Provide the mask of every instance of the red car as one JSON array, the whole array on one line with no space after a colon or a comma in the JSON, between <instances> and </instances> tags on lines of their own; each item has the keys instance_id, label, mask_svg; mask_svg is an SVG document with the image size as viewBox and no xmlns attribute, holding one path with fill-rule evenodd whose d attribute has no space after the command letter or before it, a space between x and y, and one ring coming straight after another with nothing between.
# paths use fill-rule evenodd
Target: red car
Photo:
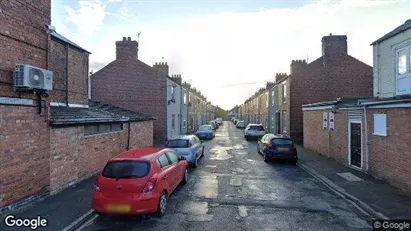
<instances>
[{"instance_id":1,"label":"red car","mask_svg":"<svg viewBox=\"0 0 411 231\"><path fill-rule=\"evenodd\" d=\"M188 175L187 167L188 165L184 157L179 156L177 153L170 149L147 148L128 151L110 159L97 179L95 185L95 190L93 194L92 207L98 214L109 215L121 214L125 215L148 214L155 214L160 217L165 214L168 196L175 190L180 183L186 184Z\"/></svg>"}]
</instances>

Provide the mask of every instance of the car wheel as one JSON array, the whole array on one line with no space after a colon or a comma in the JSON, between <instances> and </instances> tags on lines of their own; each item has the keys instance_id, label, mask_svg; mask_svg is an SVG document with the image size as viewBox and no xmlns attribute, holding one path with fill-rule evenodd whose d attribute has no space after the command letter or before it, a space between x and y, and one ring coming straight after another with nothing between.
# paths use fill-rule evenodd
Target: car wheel
<instances>
[{"instance_id":1,"label":"car wheel","mask_svg":"<svg viewBox=\"0 0 411 231\"><path fill-rule=\"evenodd\" d=\"M198 166L198 160L196 156L194 162L192 165L193 168L197 168Z\"/></svg>"},{"instance_id":2,"label":"car wheel","mask_svg":"<svg viewBox=\"0 0 411 231\"><path fill-rule=\"evenodd\" d=\"M265 153L263 153L264 161L264 162L268 162L268 158L267 158Z\"/></svg>"},{"instance_id":3,"label":"car wheel","mask_svg":"<svg viewBox=\"0 0 411 231\"><path fill-rule=\"evenodd\" d=\"M204 157L204 148L203 146L202 151L201 157Z\"/></svg>"},{"instance_id":4,"label":"car wheel","mask_svg":"<svg viewBox=\"0 0 411 231\"><path fill-rule=\"evenodd\" d=\"M189 170L185 169L182 181L181 180L181 184L185 185L188 181L188 171Z\"/></svg>"},{"instance_id":5,"label":"car wheel","mask_svg":"<svg viewBox=\"0 0 411 231\"><path fill-rule=\"evenodd\" d=\"M261 154L259 147L257 145L257 153Z\"/></svg>"},{"instance_id":6,"label":"car wheel","mask_svg":"<svg viewBox=\"0 0 411 231\"><path fill-rule=\"evenodd\" d=\"M158 217L162 217L165 213L166 212L167 200L167 196L166 192L162 192L161 196L160 196L158 205L157 210L155 215Z\"/></svg>"}]
</instances>

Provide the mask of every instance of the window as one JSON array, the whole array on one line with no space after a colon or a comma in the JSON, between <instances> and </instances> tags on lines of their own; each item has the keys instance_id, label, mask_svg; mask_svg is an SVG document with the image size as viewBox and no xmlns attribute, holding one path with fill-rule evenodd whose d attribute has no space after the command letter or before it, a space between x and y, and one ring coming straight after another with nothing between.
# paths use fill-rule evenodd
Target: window
<instances>
[{"instance_id":1,"label":"window","mask_svg":"<svg viewBox=\"0 0 411 231\"><path fill-rule=\"evenodd\" d=\"M119 179L124 178L140 178L145 177L148 173L150 169L149 163L145 162L137 161L115 161L113 162L109 162L105 167L103 170L102 175L103 177Z\"/></svg>"},{"instance_id":2,"label":"window","mask_svg":"<svg viewBox=\"0 0 411 231\"><path fill-rule=\"evenodd\" d=\"M187 121L185 120L183 120L183 128L186 128L187 124Z\"/></svg>"},{"instance_id":3,"label":"window","mask_svg":"<svg viewBox=\"0 0 411 231\"><path fill-rule=\"evenodd\" d=\"M282 102L285 103L286 103L287 89L286 84L285 82L282 86Z\"/></svg>"},{"instance_id":4,"label":"window","mask_svg":"<svg viewBox=\"0 0 411 231\"><path fill-rule=\"evenodd\" d=\"M382 136L387 136L387 127L386 114L374 114L374 130L373 135Z\"/></svg>"},{"instance_id":5,"label":"window","mask_svg":"<svg viewBox=\"0 0 411 231\"><path fill-rule=\"evenodd\" d=\"M171 122L171 126L174 131L175 129L175 114L172 114Z\"/></svg>"},{"instance_id":6,"label":"window","mask_svg":"<svg viewBox=\"0 0 411 231\"><path fill-rule=\"evenodd\" d=\"M158 162L160 166L160 168L164 168L169 166L169 164L170 166L169 161L166 155L164 154L162 155L158 158Z\"/></svg>"},{"instance_id":7,"label":"window","mask_svg":"<svg viewBox=\"0 0 411 231\"><path fill-rule=\"evenodd\" d=\"M401 49L397 51L396 56L396 77L395 81L396 91L396 95L398 95L411 94L411 46L407 46L407 47Z\"/></svg>"},{"instance_id":8,"label":"window","mask_svg":"<svg viewBox=\"0 0 411 231\"><path fill-rule=\"evenodd\" d=\"M90 125L84 126L84 135L87 136L98 134L102 134L106 133L122 131L123 129L123 124L121 123L116 123L114 124L104 124Z\"/></svg>"},{"instance_id":9,"label":"window","mask_svg":"<svg viewBox=\"0 0 411 231\"><path fill-rule=\"evenodd\" d=\"M167 152L166 154L168 157L171 163L171 165L176 163L180 160L179 159L178 155L172 152Z\"/></svg>"},{"instance_id":10,"label":"window","mask_svg":"<svg viewBox=\"0 0 411 231\"><path fill-rule=\"evenodd\" d=\"M171 101L173 101L174 103L175 99L175 87L173 86L171 86Z\"/></svg>"},{"instance_id":11,"label":"window","mask_svg":"<svg viewBox=\"0 0 411 231\"><path fill-rule=\"evenodd\" d=\"M187 102L187 94L185 91L184 96L184 97L183 101L186 106Z\"/></svg>"},{"instance_id":12,"label":"window","mask_svg":"<svg viewBox=\"0 0 411 231\"><path fill-rule=\"evenodd\" d=\"M184 148L188 147L188 140L182 139L177 139L173 140L169 140L166 145L167 148Z\"/></svg>"},{"instance_id":13,"label":"window","mask_svg":"<svg viewBox=\"0 0 411 231\"><path fill-rule=\"evenodd\" d=\"M286 114L287 112L286 111L282 111L282 116L281 114L282 120L282 133L287 133L286 128L287 128L286 125L287 121Z\"/></svg>"}]
</instances>

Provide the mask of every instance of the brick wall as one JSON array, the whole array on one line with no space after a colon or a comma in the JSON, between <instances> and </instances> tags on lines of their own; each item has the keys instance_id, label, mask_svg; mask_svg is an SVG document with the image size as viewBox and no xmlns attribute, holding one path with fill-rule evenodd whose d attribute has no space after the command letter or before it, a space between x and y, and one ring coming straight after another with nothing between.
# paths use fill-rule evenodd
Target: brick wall
<instances>
[{"instance_id":1,"label":"brick wall","mask_svg":"<svg viewBox=\"0 0 411 231\"><path fill-rule=\"evenodd\" d=\"M347 111L339 110L334 114L335 128L333 131L323 129L323 122L322 120L323 112L328 112L329 114L330 110L320 110L316 111L303 111L304 133L304 147L308 149L312 150L322 155L332 158L345 165L349 164L348 163L348 116ZM363 156L365 159L365 153L363 149ZM365 140L363 136L363 141Z\"/></svg>"},{"instance_id":2,"label":"brick wall","mask_svg":"<svg viewBox=\"0 0 411 231\"><path fill-rule=\"evenodd\" d=\"M16 201L47 190L49 182L49 159L48 155L49 143L45 113L38 115L36 107L0 105L0 157L1 161L0 166L0 208ZM50 15L51 5L50 0L32 1L22 1L2 0L0 6L0 96L8 96L24 98L35 98L34 93L13 92L13 71L16 64L27 64L42 68L47 68L47 50L48 38L45 25L50 23Z\"/></svg>"},{"instance_id":3,"label":"brick wall","mask_svg":"<svg viewBox=\"0 0 411 231\"><path fill-rule=\"evenodd\" d=\"M411 192L411 148L411 125L410 121L411 115L411 108L396 108L394 109L367 109L368 131L370 162L370 173L377 177L387 179L391 184ZM372 135L374 129L373 116L375 114L386 114L387 118L387 137Z\"/></svg>"},{"instance_id":4,"label":"brick wall","mask_svg":"<svg viewBox=\"0 0 411 231\"><path fill-rule=\"evenodd\" d=\"M88 104L88 58L89 54L85 52L69 47L68 52L68 102L75 104ZM66 102L66 69L67 53L66 46L57 41L51 40L50 42L49 59L49 69L53 71L53 92L50 98L52 102Z\"/></svg>"},{"instance_id":5,"label":"brick wall","mask_svg":"<svg viewBox=\"0 0 411 231\"><path fill-rule=\"evenodd\" d=\"M153 121L147 121L143 122L137 122L131 123L130 143L130 147L131 149L140 148L152 147L153 145Z\"/></svg>"},{"instance_id":6,"label":"brick wall","mask_svg":"<svg viewBox=\"0 0 411 231\"><path fill-rule=\"evenodd\" d=\"M92 100L98 101L114 105L126 109L147 114L155 118L154 125L154 139L158 142L164 142L167 136L167 121L166 78L158 73L150 66L134 58L126 59L122 59L123 56L118 55L116 60L112 62L91 76L91 94ZM130 46L133 47L136 41L131 41Z\"/></svg>"},{"instance_id":7,"label":"brick wall","mask_svg":"<svg viewBox=\"0 0 411 231\"><path fill-rule=\"evenodd\" d=\"M49 140L48 127L44 117L37 115L37 108L35 107L0 105L0 160L0 170L1 174L0 179L0 208L13 202L47 190L49 183Z\"/></svg>"},{"instance_id":8,"label":"brick wall","mask_svg":"<svg viewBox=\"0 0 411 231\"><path fill-rule=\"evenodd\" d=\"M296 60L291 63L290 67L292 83L291 90L291 137L302 142L303 136L303 123L301 105L324 101L336 100L337 98L352 97L357 97L372 96L373 87L372 67L350 56L346 52L346 37L337 37L336 41L324 40L328 45L325 52L327 56L319 58L307 65L303 60Z\"/></svg>"},{"instance_id":9,"label":"brick wall","mask_svg":"<svg viewBox=\"0 0 411 231\"><path fill-rule=\"evenodd\" d=\"M45 25L50 23L50 17L51 5L50 0L31 1L27 1L23 4L17 1L7 0L1 1L0 10L0 91L2 96L9 96L29 98L34 98L33 93L13 93L13 82L12 73L16 64L27 64L43 68L47 68L47 53L48 37Z\"/></svg>"},{"instance_id":10,"label":"brick wall","mask_svg":"<svg viewBox=\"0 0 411 231\"><path fill-rule=\"evenodd\" d=\"M50 188L53 194L71 185L89 177L93 174L101 170L109 159L127 150L128 125L124 124L123 131L114 133L91 135L93 136L84 136L84 126L63 128L50 128ZM152 130L153 124L151 120L146 122L137 122L131 123L130 140L130 149L136 148L151 147L153 142L152 135Z\"/></svg>"}]
</instances>

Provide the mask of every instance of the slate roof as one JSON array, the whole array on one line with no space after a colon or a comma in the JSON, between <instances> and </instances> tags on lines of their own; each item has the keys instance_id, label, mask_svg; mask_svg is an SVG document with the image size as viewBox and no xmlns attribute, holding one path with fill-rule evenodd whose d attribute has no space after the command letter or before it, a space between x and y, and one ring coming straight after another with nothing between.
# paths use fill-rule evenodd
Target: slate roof
<instances>
[{"instance_id":1,"label":"slate roof","mask_svg":"<svg viewBox=\"0 0 411 231\"><path fill-rule=\"evenodd\" d=\"M411 19L410 19L406 21L405 22L405 23L399 26L392 31L386 34L382 37L372 43L371 45L373 45L377 43L381 42L395 36L395 35L400 34L400 33L405 31L411 28Z\"/></svg>"},{"instance_id":2,"label":"slate roof","mask_svg":"<svg viewBox=\"0 0 411 231\"><path fill-rule=\"evenodd\" d=\"M97 102L92 102L88 108L77 107L55 106L51 106L51 113L50 124L51 126L74 125L78 125L96 123L125 122L132 122L154 120L154 119L141 113L137 113L113 106L105 104L101 104Z\"/></svg>"},{"instance_id":3,"label":"slate roof","mask_svg":"<svg viewBox=\"0 0 411 231\"><path fill-rule=\"evenodd\" d=\"M92 53L88 51L83 48L70 40L53 30L50 34L53 38L57 39L66 44L68 44L82 51L87 52L91 54Z\"/></svg>"},{"instance_id":4,"label":"slate roof","mask_svg":"<svg viewBox=\"0 0 411 231\"><path fill-rule=\"evenodd\" d=\"M132 111L118 107L111 105L98 102L92 100L89 104L90 107L106 112L129 118L130 121L133 122L142 121L155 120L153 117L146 115L142 113Z\"/></svg>"}]
</instances>

